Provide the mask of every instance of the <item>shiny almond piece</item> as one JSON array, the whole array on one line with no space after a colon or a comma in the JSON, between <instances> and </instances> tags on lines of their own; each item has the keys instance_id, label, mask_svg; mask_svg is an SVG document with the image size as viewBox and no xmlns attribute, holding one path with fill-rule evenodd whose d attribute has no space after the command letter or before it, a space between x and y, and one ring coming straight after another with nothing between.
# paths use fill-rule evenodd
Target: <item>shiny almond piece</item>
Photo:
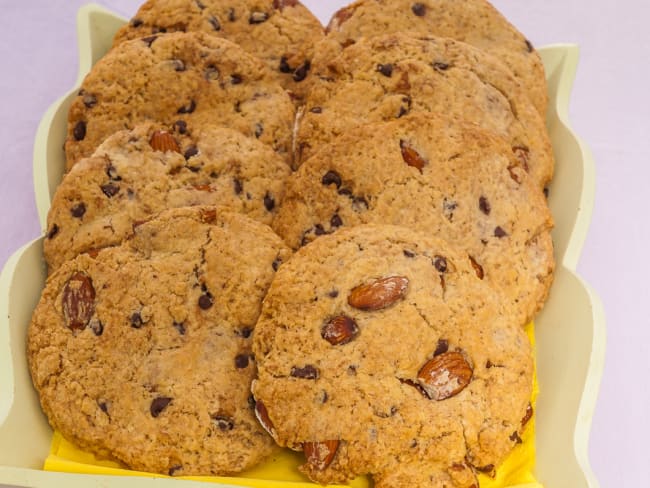
<instances>
[{"instance_id":1,"label":"shiny almond piece","mask_svg":"<svg viewBox=\"0 0 650 488\"><path fill-rule=\"evenodd\" d=\"M533 408L530 402L527 406L525 414L521 422L522 428L525 427L528 422L529 422L533 415Z\"/></svg>"},{"instance_id":2,"label":"shiny almond piece","mask_svg":"<svg viewBox=\"0 0 650 488\"><path fill-rule=\"evenodd\" d=\"M327 440L329 441L317 442L307 442L303 443L303 449L306 457L307 463L317 470L324 470L331 464L338 450L340 440Z\"/></svg>"},{"instance_id":3,"label":"shiny almond piece","mask_svg":"<svg viewBox=\"0 0 650 488\"><path fill-rule=\"evenodd\" d=\"M418 382L430 399L439 401L452 397L460 392L470 383L473 373L472 369L464 357L460 352L446 352L435 357L427 362L420 370L417 378Z\"/></svg>"},{"instance_id":4,"label":"shiny almond piece","mask_svg":"<svg viewBox=\"0 0 650 488\"><path fill-rule=\"evenodd\" d=\"M408 166L414 167L422 173L423 169L427 162L417 151L404 140L400 140L401 153L404 160Z\"/></svg>"},{"instance_id":5,"label":"shiny almond piece","mask_svg":"<svg viewBox=\"0 0 650 488\"><path fill-rule=\"evenodd\" d=\"M156 151L160 151L164 152L171 151L181 153L180 148L177 142L171 133L161 130L156 130L152 135L149 142L151 147Z\"/></svg>"},{"instance_id":6,"label":"shiny almond piece","mask_svg":"<svg viewBox=\"0 0 650 488\"><path fill-rule=\"evenodd\" d=\"M255 404L255 414L257 419L262 426L272 437L276 438L276 432L274 426L269 417L268 411L265 406L261 401L257 400Z\"/></svg>"},{"instance_id":7,"label":"shiny almond piece","mask_svg":"<svg viewBox=\"0 0 650 488\"><path fill-rule=\"evenodd\" d=\"M348 304L355 308L366 311L374 311L383 309L389 307L397 301L401 299L406 295L409 282L408 277L398 276L392 276L390 277L382 278L369 283L363 284L356 287L351 291L348 297Z\"/></svg>"},{"instance_id":8,"label":"shiny almond piece","mask_svg":"<svg viewBox=\"0 0 650 488\"><path fill-rule=\"evenodd\" d=\"M82 272L76 272L70 278L66 284L63 291L62 302L64 316L67 327L74 331L85 329L94 313L95 309L95 291L90 277Z\"/></svg>"},{"instance_id":9,"label":"shiny almond piece","mask_svg":"<svg viewBox=\"0 0 650 488\"><path fill-rule=\"evenodd\" d=\"M359 333L359 328L356 322L351 318L344 315L340 315L331 319L324 324L321 330L321 336L331 344L334 345L343 345L348 343L354 339Z\"/></svg>"}]
</instances>

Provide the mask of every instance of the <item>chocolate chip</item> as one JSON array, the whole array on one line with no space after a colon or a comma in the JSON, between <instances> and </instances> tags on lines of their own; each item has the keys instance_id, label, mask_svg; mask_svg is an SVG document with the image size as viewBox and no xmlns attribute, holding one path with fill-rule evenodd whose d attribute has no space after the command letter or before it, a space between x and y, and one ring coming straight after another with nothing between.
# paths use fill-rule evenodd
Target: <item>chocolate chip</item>
<instances>
[{"instance_id":1,"label":"chocolate chip","mask_svg":"<svg viewBox=\"0 0 650 488\"><path fill-rule=\"evenodd\" d=\"M184 62L182 60L178 59L174 59L173 61L172 59L172 63L176 72L182 72L186 71L186 67Z\"/></svg>"},{"instance_id":2,"label":"chocolate chip","mask_svg":"<svg viewBox=\"0 0 650 488\"><path fill-rule=\"evenodd\" d=\"M137 28L143 25L143 21L142 20L137 18L133 18L130 23L131 27L136 28Z\"/></svg>"},{"instance_id":3,"label":"chocolate chip","mask_svg":"<svg viewBox=\"0 0 650 488\"><path fill-rule=\"evenodd\" d=\"M445 197L443 200L443 213L447 219L451 222L453 219L454 212L458 205L455 201L451 200L450 200Z\"/></svg>"},{"instance_id":4,"label":"chocolate chip","mask_svg":"<svg viewBox=\"0 0 650 488\"><path fill-rule=\"evenodd\" d=\"M393 65L389 63L385 64L378 64L376 68L378 72L387 77L391 77L393 72Z\"/></svg>"},{"instance_id":5,"label":"chocolate chip","mask_svg":"<svg viewBox=\"0 0 650 488\"><path fill-rule=\"evenodd\" d=\"M241 181L235 178L233 180L234 193L238 195L242 193L243 189L243 186Z\"/></svg>"},{"instance_id":6,"label":"chocolate chip","mask_svg":"<svg viewBox=\"0 0 650 488\"><path fill-rule=\"evenodd\" d=\"M494 236L498 238L503 238L503 237L507 236L507 234L504 229L499 226L497 226L494 231Z\"/></svg>"},{"instance_id":7,"label":"chocolate chip","mask_svg":"<svg viewBox=\"0 0 650 488\"><path fill-rule=\"evenodd\" d=\"M107 176L113 181L120 181L122 180L121 176L119 176L115 167L111 164L107 166L106 172Z\"/></svg>"},{"instance_id":8,"label":"chocolate chip","mask_svg":"<svg viewBox=\"0 0 650 488\"><path fill-rule=\"evenodd\" d=\"M259 24L264 22L269 19L269 15L265 12L253 11L255 12L252 12L249 18L249 24Z\"/></svg>"},{"instance_id":9,"label":"chocolate chip","mask_svg":"<svg viewBox=\"0 0 650 488\"><path fill-rule=\"evenodd\" d=\"M449 68L449 64L442 62L434 62L433 65L434 69L438 70L439 71L444 71L448 69Z\"/></svg>"},{"instance_id":10,"label":"chocolate chip","mask_svg":"<svg viewBox=\"0 0 650 488\"><path fill-rule=\"evenodd\" d=\"M184 153L184 157L187 161L188 160L192 157L196 156L199 152L198 148L193 145L188 147Z\"/></svg>"},{"instance_id":11,"label":"chocolate chip","mask_svg":"<svg viewBox=\"0 0 650 488\"><path fill-rule=\"evenodd\" d=\"M361 196L355 196L353 199L352 205L353 209L357 212L365 211L369 208L369 204L365 197Z\"/></svg>"},{"instance_id":12,"label":"chocolate chip","mask_svg":"<svg viewBox=\"0 0 650 488\"><path fill-rule=\"evenodd\" d=\"M347 374L350 376L356 376L357 374L357 366L355 365L349 365L347 369Z\"/></svg>"},{"instance_id":13,"label":"chocolate chip","mask_svg":"<svg viewBox=\"0 0 650 488\"><path fill-rule=\"evenodd\" d=\"M329 170L324 176L323 176L321 181L323 185L327 186L331 184L335 184L337 188L341 188L342 181L340 176L337 172Z\"/></svg>"},{"instance_id":14,"label":"chocolate chip","mask_svg":"<svg viewBox=\"0 0 650 488\"><path fill-rule=\"evenodd\" d=\"M85 138L86 134L86 122L84 121L81 121L77 122L73 130L73 135L76 141L81 141Z\"/></svg>"},{"instance_id":15,"label":"chocolate chip","mask_svg":"<svg viewBox=\"0 0 650 488\"><path fill-rule=\"evenodd\" d=\"M436 349L434 353L434 357L447 352L448 350L448 341L444 339L439 339L437 345Z\"/></svg>"},{"instance_id":16,"label":"chocolate chip","mask_svg":"<svg viewBox=\"0 0 650 488\"><path fill-rule=\"evenodd\" d=\"M352 192L351 190L346 188L339 189L337 193L339 194L339 195L351 197L352 196Z\"/></svg>"},{"instance_id":17,"label":"chocolate chip","mask_svg":"<svg viewBox=\"0 0 650 488\"><path fill-rule=\"evenodd\" d=\"M249 356L246 354L240 354L235 357L235 364L236 368L241 369L247 368L249 364Z\"/></svg>"},{"instance_id":18,"label":"chocolate chip","mask_svg":"<svg viewBox=\"0 0 650 488\"><path fill-rule=\"evenodd\" d=\"M322 107L317 106L310 108L310 112L316 114L321 114L322 112Z\"/></svg>"},{"instance_id":19,"label":"chocolate chip","mask_svg":"<svg viewBox=\"0 0 650 488\"><path fill-rule=\"evenodd\" d=\"M212 307L214 302L213 297L211 293L207 292L200 296L198 303L199 307L203 310L207 310L211 308Z\"/></svg>"},{"instance_id":20,"label":"chocolate chip","mask_svg":"<svg viewBox=\"0 0 650 488\"><path fill-rule=\"evenodd\" d=\"M120 190L120 186L113 183L107 183L109 184L102 185L101 188L102 192L109 198L111 198L117 194Z\"/></svg>"},{"instance_id":21,"label":"chocolate chip","mask_svg":"<svg viewBox=\"0 0 650 488\"><path fill-rule=\"evenodd\" d=\"M243 80L241 75L237 74L233 74L230 76L231 84L236 85L241 84Z\"/></svg>"},{"instance_id":22,"label":"chocolate chip","mask_svg":"<svg viewBox=\"0 0 650 488\"><path fill-rule=\"evenodd\" d=\"M522 427L523 427L529 422L533 415L533 408L530 402L527 406L525 414L521 421L521 423Z\"/></svg>"},{"instance_id":23,"label":"chocolate chip","mask_svg":"<svg viewBox=\"0 0 650 488\"><path fill-rule=\"evenodd\" d=\"M264 197L264 205L267 211L272 211L275 207L275 201L273 197L271 194L267 192Z\"/></svg>"},{"instance_id":24,"label":"chocolate chip","mask_svg":"<svg viewBox=\"0 0 650 488\"><path fill-rule=\"evenodd\" d=\"M221 30L221 25L219 21L215 16L211 16L208 21L216 32Z\"/></svg>"},{"instance_id":25,"label":"chocolate chip","mask_svg":"<svg viewBox=\"0 0 650 488\"><path fill-rule=\"evenodd\" d=\"M331 219L330 222L331 227L333 228L337 228L343 225L343 222L341 218L338 214L334 214Z\"/></svg>"},{"instance_id":26,"label":"chocolate chip","mask_svg":"<svg viewBox=\"0 0 650 488\"><path fill-rule=\"evenodd\" d=\"M183 469L183 466L178 464L176 465L174 465L169 468L168 473L169 476L173 476L179 471Z\"/></svg>"},{"instance_id":27,"label":"chocolate chip","mask_svg":"<svg viewBox=\"0 0 650 488\"><path fill-rule=\"evenodd\" d=\"M71 211L72 216L76 218L82 218L86 211L86 207L84 203L80 202L72 207L70 211Z\"/></svg>"},{"instance_id":28,"label":"chocolate chip","mask_svg":"<svg viewBox=\"0 0 650 488\"><path fill-rule=\"evenodd\" d=\"M548 200L549 194L549 188L547 187L543 189L543 193Z\"/></svg>"},{"instance_id":29,"label":"chocolate chip","mask_svg":"<svg viewBox=\"0 0 650 488\"><path fill-rule=\"evenodd\" d=\"M195 0L195 2L197 6L200 10L204 10L205 9L205 5L199 0Z\"/></svg>"},{"instance_id":30,"label":"chocolate chip","mask_svg":"<svg viewBox=\"0 0 650 488\"><path fill-rule=\"evenodd\" d=\"M312 365L307 365L301 368L294 366L291 370L291 376L296 378L307 379L313 380L318 379L319 375L318 369Z\"/></svg>"},{"instance_id":31,"label":"chocolate chip","mask_svg":"<svg viewBox=\"0 0 650 488\"><path fill-rule=\"evenodd\" d=\"M159 37L154 35L154 36L145 37L141 39L149 48L153 43L153 42Z\"/></svg>"},{"instance_id":32,"label":"chocolate chip","mask_svg":"<svg viewBox=\"0 0 650 488\"><path fill-rule=\"evenodd\" d=\"M169 404L173 399L169 397L158 397L151 402L150 408L150 412L153 418L157 418L162 412Z\"/></svg>"},{"instance_id":33,"label":"chocolate chip","mask_svg":"<svg viewBox=\"0 0 650 488\"><path fill-rule=\"evenodd\" d=\"M280 60L279 69L282 73L289 73L293 72L293 68L289 65L288 60L287 58L283 56Z\"/></svg>"},{"instance_id":34,"label":"chocolate chip","mask_svg":"<svg viewBox=\"0 0 650 488\"><path fill-rule=\"evenodd\" d=\"M84 104L87 108L91 108L95 106L97 103L97 97L91 94L85 94L83 98L83 102Z\"/></svg>"},{"instance_id":35,"label":"chocolate chip","mask_svg":"<svg viewBox=\"0 0 650 488\"><path fill-rule=\"evenodd\" d=\"M320 393L319 402L322 404L324 404L328 401L329 397L327 391L323 390Z\"/></svg>"},{"instance_id":36,"label":"chocolate chip","mask_svg":"<svg viewBox=\"0 0 650 488\"><path fill-rule=\"evenodd\" d=\"M403 250L403 254L408 258L413 258L417 255L413 252L408 250Z\"/></svg>"},{"instance_id":37,"label":"chocolate chip","mask_svg":"<svg viewBox=\"0 0 650 488\"><path fill-rule=\"evenodd\" d=\"M238 335L239 335L244 338L248 338L250 337L252 333L252 329L247 327L244 327L238 331Z\"/></svg>"},{"instance_id":38,"label":"chocolate chip","mask_svg":"<svg viewBox=\"0 0 650 488\"><path fill-rule=\"evenodd\" d=\"M90 321L88 326L93 332L96 336L100 336L103 334L104 328L104 327L101 321L95 318Z\"/></svg>"},{"instance_id":39,"label":"chocolate chip","mask_svg":"<svg viewBox=\"0 0 650 488\"><path fill-rule=\"evenodd\" d=\"M422 3L414 3L411 8L412 12L417 16L421 17L425 15L426 13L426 6Z\"/></svg>"},{"instance_id":40,"label":"chocolate chip","mask_svg":"<svg viewBox=\"0 0 650 488\"><path fill-rule=\"evenodd\" d=\"M136 312L131 315L130 320L131 327L136 329L140 329L144 324L144 322L139 312Z\"/></svg>"},{"instance_id":41,"label":"chocolate chip","mask_svg":"<svg viewBox=\"0 0 650 488\"><path fill-rule=\"evenodd\" d=\"M47 238L50 239L54 238L58 233L60 229L59 228L57 224L53 224L48 233L47 234Z\"/></svg>"},{"instance_id":42,"label":"chocolate chip","mask_svg":"<svg viewBox=\"0 0 650 488\"><path fill-rule=\"evenodd\" d=\"M220 73L218 69L215 65L208 65L205 70L204 75L205 79L209 81L214 81L219 79Z\"/></svg>"},{"instance_id":43,"label":"chocolate chip","mask_svg":"<svg viewBox=\"0 0 650 488\"><path fill-rule=\"evenodd\" d=\"M179 132L179 134L185 134L187 131L187 124L184 120L179 120L175 122L174 127L175 125L175 130Z\"/></svg>"},{"instance_id":44,"label":"chocolate chip","mask_svg":"<svg viewBox=\"0 0 650 488\"><path fill-rule=\"evenodd\" d=\"M516 443L516 444L520 444L523 442L517 431L515 431L509 436L510 440Z\"/></svg>"},{"instance_id":45,"label":"chocolate chip","mask_svg":"<svg viewBox=\"0 0 650 488\"><path fill-rule=\"evenodd\" d=\"M232 22L236 21L235 9L234 8L230 8L228 12L228 19L231 23Z\"/></svg>"},{"instance_id":46,"label":"chocolate chip","mask_svg":"<svg viewBox=\"0 0 650 488\"><path fill-rule=\"evenodd\" d=\"M254 409L256 405L256 401L253 395L252 394L250 394L247 400L249 408Z\"/></svg>"},{"instance_id":47,"label":"chocolate chip","mask_svg":"<svg viewBox=\"0 0 650 488\"><path fill-rule=\"evenodd\" d=\"M339 293L339 291L337 290L330 290L332 291L328 292L328 296L331 298L335 298L338 297Z\"/></svg>"},{"instance_id":48,"label":"chocolate chip","mask_svg":"<svg viewBox=\"0 0 650 488\"><path fill-rule=\"evenodd\" d=\"M528 52L531 53L534 51L534 47L531 42L527 39L525 41L526 47Z\"/></svg>"},{"instance_id":49,"label":"chocolate chip","mask_svg":"<svg viewBox=\"0 0 650 488\"><path fill-rule=\"evenodd\" d=\"M192 99L189 104L178 109L177 113L182 114L189 114L194 112L196 107L196 102Z\"/></svg>"},{"instance_id":50,"label":"chocolate chip","mask_svg":"<svg viewBox=\"0 0 650 488\"><path fill-rule=\"evenodd\" d=\"M186 329L184 323L185 322L178 322L174 321L173 323L173 327L177 330L180 335L185 335L186 331Z\"/></svg>"},{"instance_id":51,"label":"chocolate chip","mask_svg":"<svg viewBox=\"0 0 650 488\"><path fill-rule=\"evenodd\" d=\"M402 104L397 115L397 118L400 118L410 112L411 108L412 101L410 96L406 96L402 97Z\"/></svg>"},{"instance_id":52,"label":"chocolate chip","mask_svg":"<svg viewBox=\"0 0 650 488\"><path fill-rule=\"evenodd\" d=\"M257 122L255 126L255 133L254 131L255 137L259 139L263 134L264 130L264 127L262 123L261 122Z\"/></svg>"},{"instance_id":53,"label":"chocolate chip","mask_svg":"<svg viewBox=\"0 0 650 488\"><path fill-rule=\"evenodd\" d=\"M489 464L484 466L479 467L477 466L473 466L475 470L480 472L483 473L492 473L494 470L494 466L493 464Z\"/></svg>"},{"instance_id":54,"label":"chocolate chip","mask_svg":"<svg viewBox=\"0 0 650 488\"><path fill-rule=\"evenodd\" d=\"M447 271L448 267L446 258L442 256L435 256L434 261L434 267L441 273L443 273Z\"/></svg>"},{"instance_id":55,"label":"chocolate chip","mask_svg":"<svg viewBox=\"0 0 650 488\"><path fill-rule=\"evenodd\" d=\"M229 431L234 429L234 421L229 417L221 415L216 415L211 417L212 420L217 427L222 431Z\"/></svg>"},{"instance_id":56,"label":"chocolate chip","mask_svg":"<svg viewBox=\"0 0 650 488\"><path fill-rule=\"evenodd\" d=\"M107 414L108 412L108 404L104 401L97 400L97 404L101 411Z\"/></svg>"},{"instance_id":57,"label":"chocolate chip","mask_svg":"<svg viewBox=\"0 0 650 488\"><path fill-rule=\"evenodd\" d=\"M304 80L306 78L309 71L311 67L311 64L309 60L307 60L300 66L295 70L293 76L293 80L296 82L300 82Z\"/></svg>"},{"instance_id":58,"label":"chocolate chip","mask_svg":"<svg viewBox=\"0 0 650 488\"><path fill-rule=\"evenodd\" d=\"M491 207L486 197L482 196L479 199L479 207L482 212L486 215L489 215L491 211Z\"/></svg>"},{"instance_id":59,"label":"chocolate chip","mask_svg":"<svg viewBox=\"0 0 650 488\"><path fill-rule=\"evenodd\" d=\"M279 267L282 263L282 259L279 257L278 257L273 261L272 266L273 270L276 271L280 268Z\"/></svg>"}]
</instances>

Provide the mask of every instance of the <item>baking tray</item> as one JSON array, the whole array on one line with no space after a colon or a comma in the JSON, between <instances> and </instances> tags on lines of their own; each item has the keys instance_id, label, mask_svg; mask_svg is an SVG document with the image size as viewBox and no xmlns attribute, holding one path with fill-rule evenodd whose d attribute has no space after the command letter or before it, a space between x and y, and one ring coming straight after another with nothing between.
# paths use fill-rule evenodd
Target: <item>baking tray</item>
<instances>
[{"instance_id":1,"label":"baking tray","mask_svg":"<svg viewBox=\"0 0 650 488\"><path fill-rule=\"evenodd\" d=\"M574 271L588 230L593 205L595 185L594 164L589 150L571 129L568 119L568 104L578 62L578 46L559 44L539 48L546 71L550 98L547 124L556 159L555 177L549 191L549 202L556 224L553 235L557 265L556 275L547 304L536 319L537 365L540 394L537 401L536 478L547 488L595 488L599 486L588 462L588 437L604 362L605 346L605 319L601 304L595 293ZM42 255L42 237L22 246L7 262L0 276L0 483L23 486L111 487L198 486L200 482L163 478L153 476L141 478L47 472L42 470L43 462L49 453L52 432L42 411L28 371L26 355L26 330L46 277L46 270ZM41 228L45 232L47 214L53 194L63 174L65 163L61 146L66 136L68 109L77 92L76 87L52 105L42 118L35 141L33 170L35 195ZM97 5L91 4L81 8L78 13L79 65L78 86L93 64L110 48L113 34L126 20ZM280 482L269 486L283 486Z\"/></svg>"}]
</instances>

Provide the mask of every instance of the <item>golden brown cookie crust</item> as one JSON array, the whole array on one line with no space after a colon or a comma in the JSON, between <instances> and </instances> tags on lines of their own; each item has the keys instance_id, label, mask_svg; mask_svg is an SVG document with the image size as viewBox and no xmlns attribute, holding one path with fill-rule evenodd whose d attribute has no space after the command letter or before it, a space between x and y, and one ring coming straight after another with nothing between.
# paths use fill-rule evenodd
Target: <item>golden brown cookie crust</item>
<instances>
[{"instance_id":1,"label":"golden brown cookie crust","mask_svg":"<svg viewBox=\"0 0 650 488\"><path fill-rule=\"evenodd\" d=\"M170 127L147 123L138 126L133 130L120 131L110 137L97 149L92 157L82 160L71 169L57 189L48 215L47 234L44 243L44 254L51 271L78 254L118 244L133 233L133 224L150 218L154 214L169 208L198 205L219 205L244 214L265 224L270 224L283 197L285 181L291 172L284 160L267 145L231 129L208 125L197 127L183 122Z\"/></svg>"},{"instance_id":2,"label":"golden brown cookie crust","mask_svg":"<svg viewBox=\"0 0 650 488\"><path fill-rule=\"evenodd\" d=\"M398 227L369 225L346 229L319 239L298 251L278 272L266 298L254 338L254 351L258 364L258 377L253 383L257 414L280 445L304 451L309 461L301 468L311 479L321 483L344 482L360 474L371 473L378 487L447 486L468 488L475 483L474 470L493 470L513 446L532 391L532 364L530 344L524 332L500 304L496 293L475 275L467 255L441 240Z\"/></svg>"},{"instance_id":3,"label":"golden brown cookie crust","mask_svg":"<svg viewBox=\"0 0 650 488\"><path fill-rule=\"evenodd\" d=\"M96 64L83 82L78 96L73 100L68 117L68 135L65 145L68 170L82 158L90 156L107 137L119 130L131 129L140 122L151 121L170 126L180 121L195 125L218 123L258 139L271 147L289 163L295 107L284 89L275 81L262 62L247 53L230 41L200 33L172 33L152 36L123 43L113 49Z\"/></svg>"},{"instance_id":4,"label":"golden brown cookie crust","mask_svg":"<svg viewBox=\"0 0 650 488\"><path fill-rule=\"evenodd\" d=\"M76 445L102 457L118 460L131 469L174 475L221 475L239 472L256 464L271 452L274 444L255 421L249 397L255 366L250 337L260 311L261 302L279 264L288 258L289 251L269 228L243 216L210 207L174 209L136 228L134 237L120 247L103 250L93 257L87 253L65 263L49 278L27 333L30 373L51 426Z\"/></svg>"}]
</instances>

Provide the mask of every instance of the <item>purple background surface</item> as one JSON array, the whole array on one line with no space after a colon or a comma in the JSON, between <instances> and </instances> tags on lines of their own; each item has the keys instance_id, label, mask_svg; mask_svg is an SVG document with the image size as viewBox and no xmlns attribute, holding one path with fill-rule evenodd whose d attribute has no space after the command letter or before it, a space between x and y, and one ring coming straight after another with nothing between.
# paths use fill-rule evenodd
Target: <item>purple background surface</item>
<instances>
[{"instance_id":1,"label":"purple background surface","mask_svg":"<svg viewBox=\"0 0 650 488\"><path fill-rule=\"evenodd\" d=\"M608 328L607 360L590 441L591 465L603 487L631 487L648 486L650 422L648 412L650 405L650 319L644 305L650 302L650 252L646 252L650 238L649 196L650 166L650 68L647 63L650 50L650 32L646 25L650 17L650 3L645 0L626 0L612 3L599 0L494 0L494 4L537 46L559 42L578 43L581 48L581 57L570 108L572 126L591 148L596 162L597 192L592 224L578 270L581 275L599 294L605 306ZM0 266L20 246L40 234L32 186L32 147L38 122L49 105L73 86L77 73L76 11L85 0L34 0L27 2L0 0L0 256ZM302 0L325 22L344 1ZM99 3L128 18L137 10L140 0L104 0Z\"/></svg>"}]
</instances>

